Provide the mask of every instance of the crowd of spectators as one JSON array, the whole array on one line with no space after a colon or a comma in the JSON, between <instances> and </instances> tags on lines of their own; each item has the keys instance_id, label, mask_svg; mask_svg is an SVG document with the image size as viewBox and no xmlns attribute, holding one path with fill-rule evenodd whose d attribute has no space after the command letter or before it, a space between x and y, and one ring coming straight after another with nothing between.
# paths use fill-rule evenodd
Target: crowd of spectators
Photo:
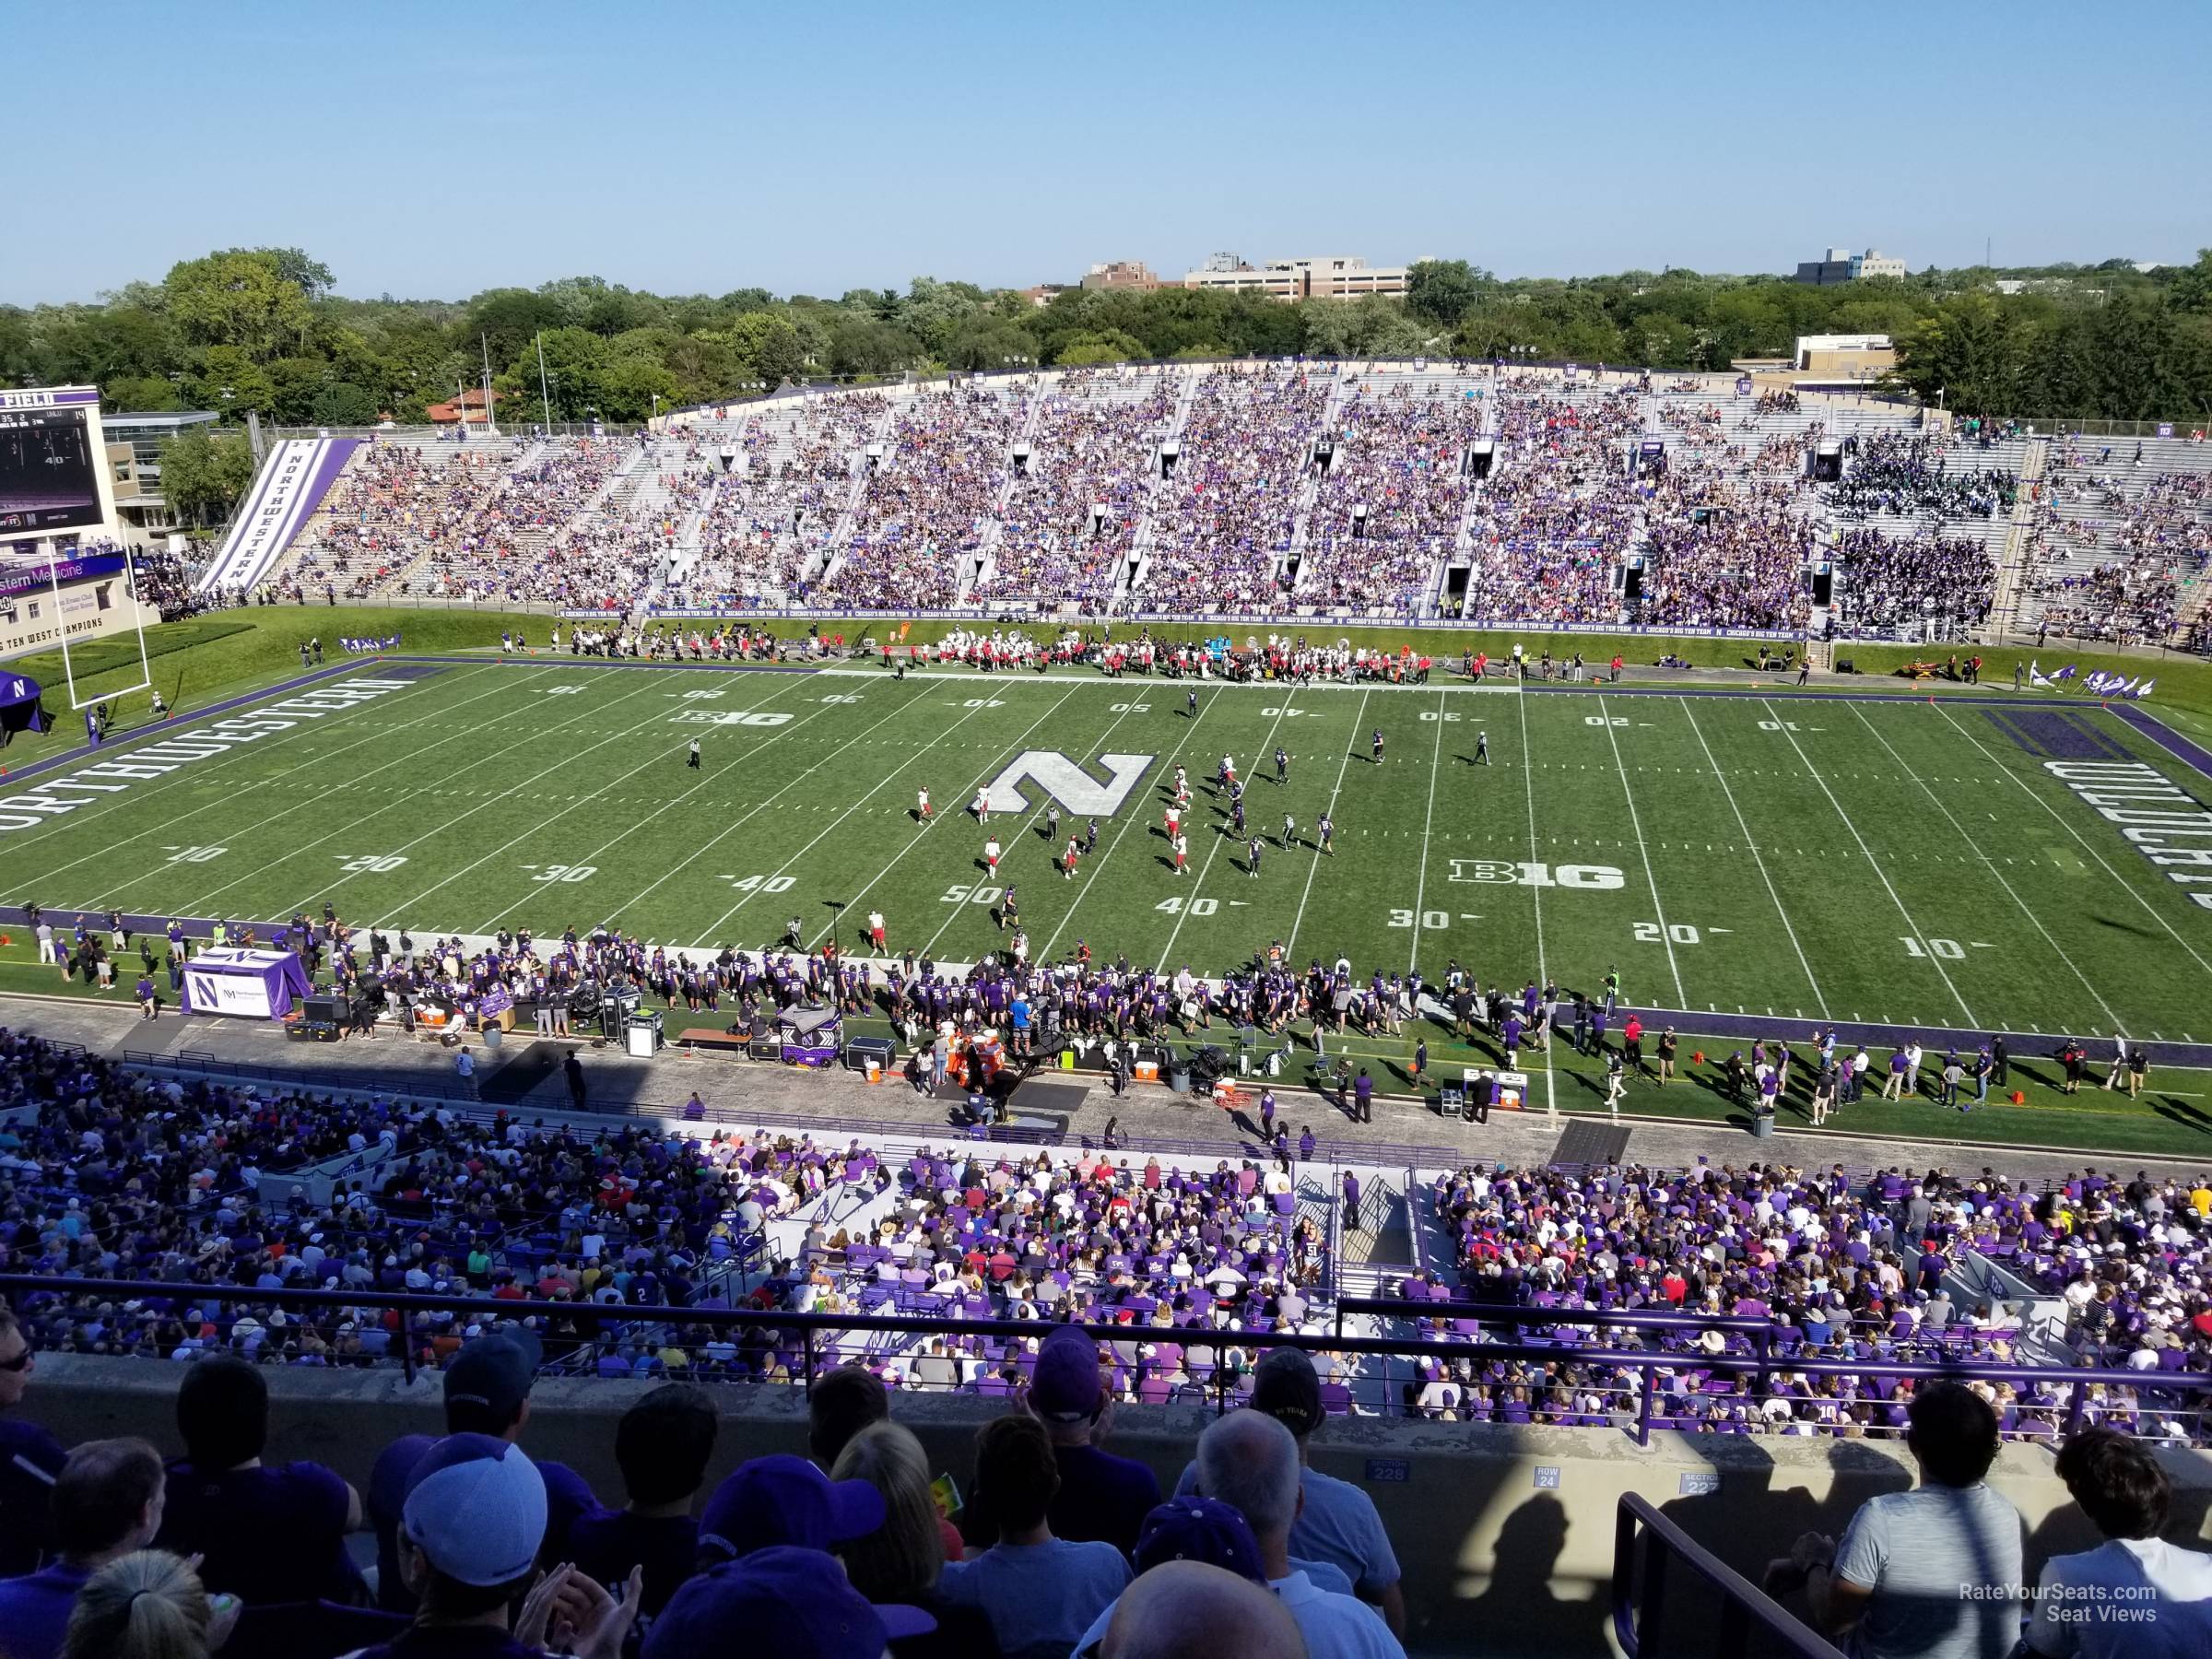
<instances>
[{"instance_id":1,"label":"crowd of spectators","mask_svg":"<svg viewBox=\"0 0 2212 1659\"><path fill-rule=\"evenodd\" d=\"M1842 479L1829 488L1827 500L1848 521L1885 515L1935 521L1994 518L2012 511L2019 484L2017 473L2002 468L1956 465L1957 449L1937 436L1899 431L1849 436L1843 440L1844 465Z\"/></svg>"},{"instance_id":2,"label":"crowd of spectators","mask_svg":"<svg viewBox=\"0 0 2212 1659\"><path fill-rule=\"evenodd\" d=\"M1425 383L1419 393L1371 381L1348 386L1334 416L1333 453L1320 485L1298 581L1298 601L1336 611L1381 610L1409 616L1426 600L1445 558L1456 543L1466 507L1465 465L1470 446L1484 431L1488 410L1483 400Z\"/></svg>"},{"instance_id":3,"label":"crowd of spectators","mask_svg":"<svg viewBox=\"0 0 2212 1659\"><path fill-rule=\"evenodd\" d=\"M1929 531L1897 537L1868 525L1846 529L1833 547L1833 556L1841 566L1841 579L1836 584L1838 616L1844 628L1857 631L1882 629L1936 618L1969 629L1986 619L1994 594L1997 563L1987 541L1974 535L1953 536Z\"/></svg>"},{"instance_id":4,"label":"crowd of spectators","mask_svg":"<svg viewBox=\"0 0 2212 1659\"><path fill-rule=\"evenodd\" d=\"M2037 623L2056 634L2124 642L2168 642L2182 624L2183 607L2212 566L2212 471L2144 472L2140 445L2133 466L2114 463L2110 446L2093 454L2078 441L2062 456L2054 455L2037 504L2024 581Z\"/></svg>"}]
</instances>

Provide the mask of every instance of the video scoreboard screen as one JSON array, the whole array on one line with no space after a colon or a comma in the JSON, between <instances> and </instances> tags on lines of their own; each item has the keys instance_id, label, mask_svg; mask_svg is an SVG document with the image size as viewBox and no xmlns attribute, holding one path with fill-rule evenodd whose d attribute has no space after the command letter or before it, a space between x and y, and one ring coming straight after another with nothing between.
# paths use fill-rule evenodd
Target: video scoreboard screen
<instances>
[{"instance_id":1,"label":"video scoreboard screen","mask_svg":"<svg viewBox=\"0 0 2212 1659\"><path fill-rule=\"evenodd\" d=\"M85 405L98 394L79 394L87 402L78 402L72 393L0 392L0 533L37 534L97 525L102 522L97 467L100 463Z\"/></svg>"}]
</instances>

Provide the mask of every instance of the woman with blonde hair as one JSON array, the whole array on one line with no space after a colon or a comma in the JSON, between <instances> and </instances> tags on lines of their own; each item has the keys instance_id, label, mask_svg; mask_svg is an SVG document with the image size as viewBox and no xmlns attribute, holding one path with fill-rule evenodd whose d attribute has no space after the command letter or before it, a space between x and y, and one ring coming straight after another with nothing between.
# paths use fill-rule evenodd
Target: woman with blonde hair
<instances>
[{"instance_id":1,"label":"woman with blonde hair","mask_svg":"<svg viewBox=\"0 0 2212 1659\"><path fill-rule=\"evenodd\" d=\"M897 1659L994 1659L1000 1651L990 1619L977 1608L950 1605L938 1593L945 1555L925 1453L913 1433L902 1426L884 1419L863 1429L839 1453L830 1471L832 1480L861 1479L875 1487L884 1499L887 1518L877 1532L840 1546L837 1551L854 1587L872 1603L917 1606L936 1618L935 1632L895 1640L890 1650Z\"/></svg>"},{"instance_id":2,"label":"woman with blonde hair","mask_svg":"<svg viewBox=\"0 0 2212 1659\"><path fill-rule=\"evenodd\" d=\"M80 1591L67 1628L62 1659L203 1659L228 1636L239 1615L235 1598L224 1597L218 1610L204 1592L194 1561L163 1550L141 1549L120 1558L94 1573Z\"/></svg>"}]
</instances>

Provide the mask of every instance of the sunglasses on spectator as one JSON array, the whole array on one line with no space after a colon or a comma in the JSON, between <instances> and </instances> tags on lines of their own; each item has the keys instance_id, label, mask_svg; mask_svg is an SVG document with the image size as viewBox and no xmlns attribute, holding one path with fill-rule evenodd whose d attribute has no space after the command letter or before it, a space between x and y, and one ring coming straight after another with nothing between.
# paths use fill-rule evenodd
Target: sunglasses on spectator
<instances>
[{"instance_id":1,"label":"sunglasses on spectator","mask_svg":"<svg viewBox=\"0 0 2212 1659\"><path fill-rule=\"evenodd\" d=\"M10 1359L0 1360L0 1372L8 1373L20 1372L29 1368L34 1357L34 1349L27 1344L21 1351Z\"/></svg>"}]
</instances>

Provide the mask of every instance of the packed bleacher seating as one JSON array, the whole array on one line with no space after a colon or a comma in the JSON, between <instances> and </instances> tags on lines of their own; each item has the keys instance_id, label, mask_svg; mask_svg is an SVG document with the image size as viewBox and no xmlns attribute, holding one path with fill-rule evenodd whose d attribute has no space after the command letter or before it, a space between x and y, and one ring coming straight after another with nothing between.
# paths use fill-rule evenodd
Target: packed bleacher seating
<instances>
[{"instance_id":1,"label":"packed bleacher seating","mask_svg":"<svg viewBox=\"0 0 2212 1659\"><path fill-rule=\"evenodd\" d=\"M1444 379L1388 387L1371 382L1350 386L1334 417L1335 454L1321 483L1298 585L1300 603L1318 603L1331 610L1383 610L1412 615L1433 586L1436 571L1455 545L1465 506L1465 458L1473 441L1482 435L1488 413L1473 384Z\"/></svg>"},{"instance_id":2,"label":"packed bleacher seating","mask_svg":"<svg viewBox=\"0 0 2212 1659\"><path fill-rule=\"evenodd\" d=\"M2035 513L2033 540L2027 556L2025 621L2062 636L2130 642L2166 642L2185 627L2184 607L2201 599L2204 574L2212 564L2212 457L2202 445L2159 444L2159 461L2149 461L2140 441L2128 461L2115 460L2113 447L2078 439L2053 450Z\"/></svg>"}]
</instances>

